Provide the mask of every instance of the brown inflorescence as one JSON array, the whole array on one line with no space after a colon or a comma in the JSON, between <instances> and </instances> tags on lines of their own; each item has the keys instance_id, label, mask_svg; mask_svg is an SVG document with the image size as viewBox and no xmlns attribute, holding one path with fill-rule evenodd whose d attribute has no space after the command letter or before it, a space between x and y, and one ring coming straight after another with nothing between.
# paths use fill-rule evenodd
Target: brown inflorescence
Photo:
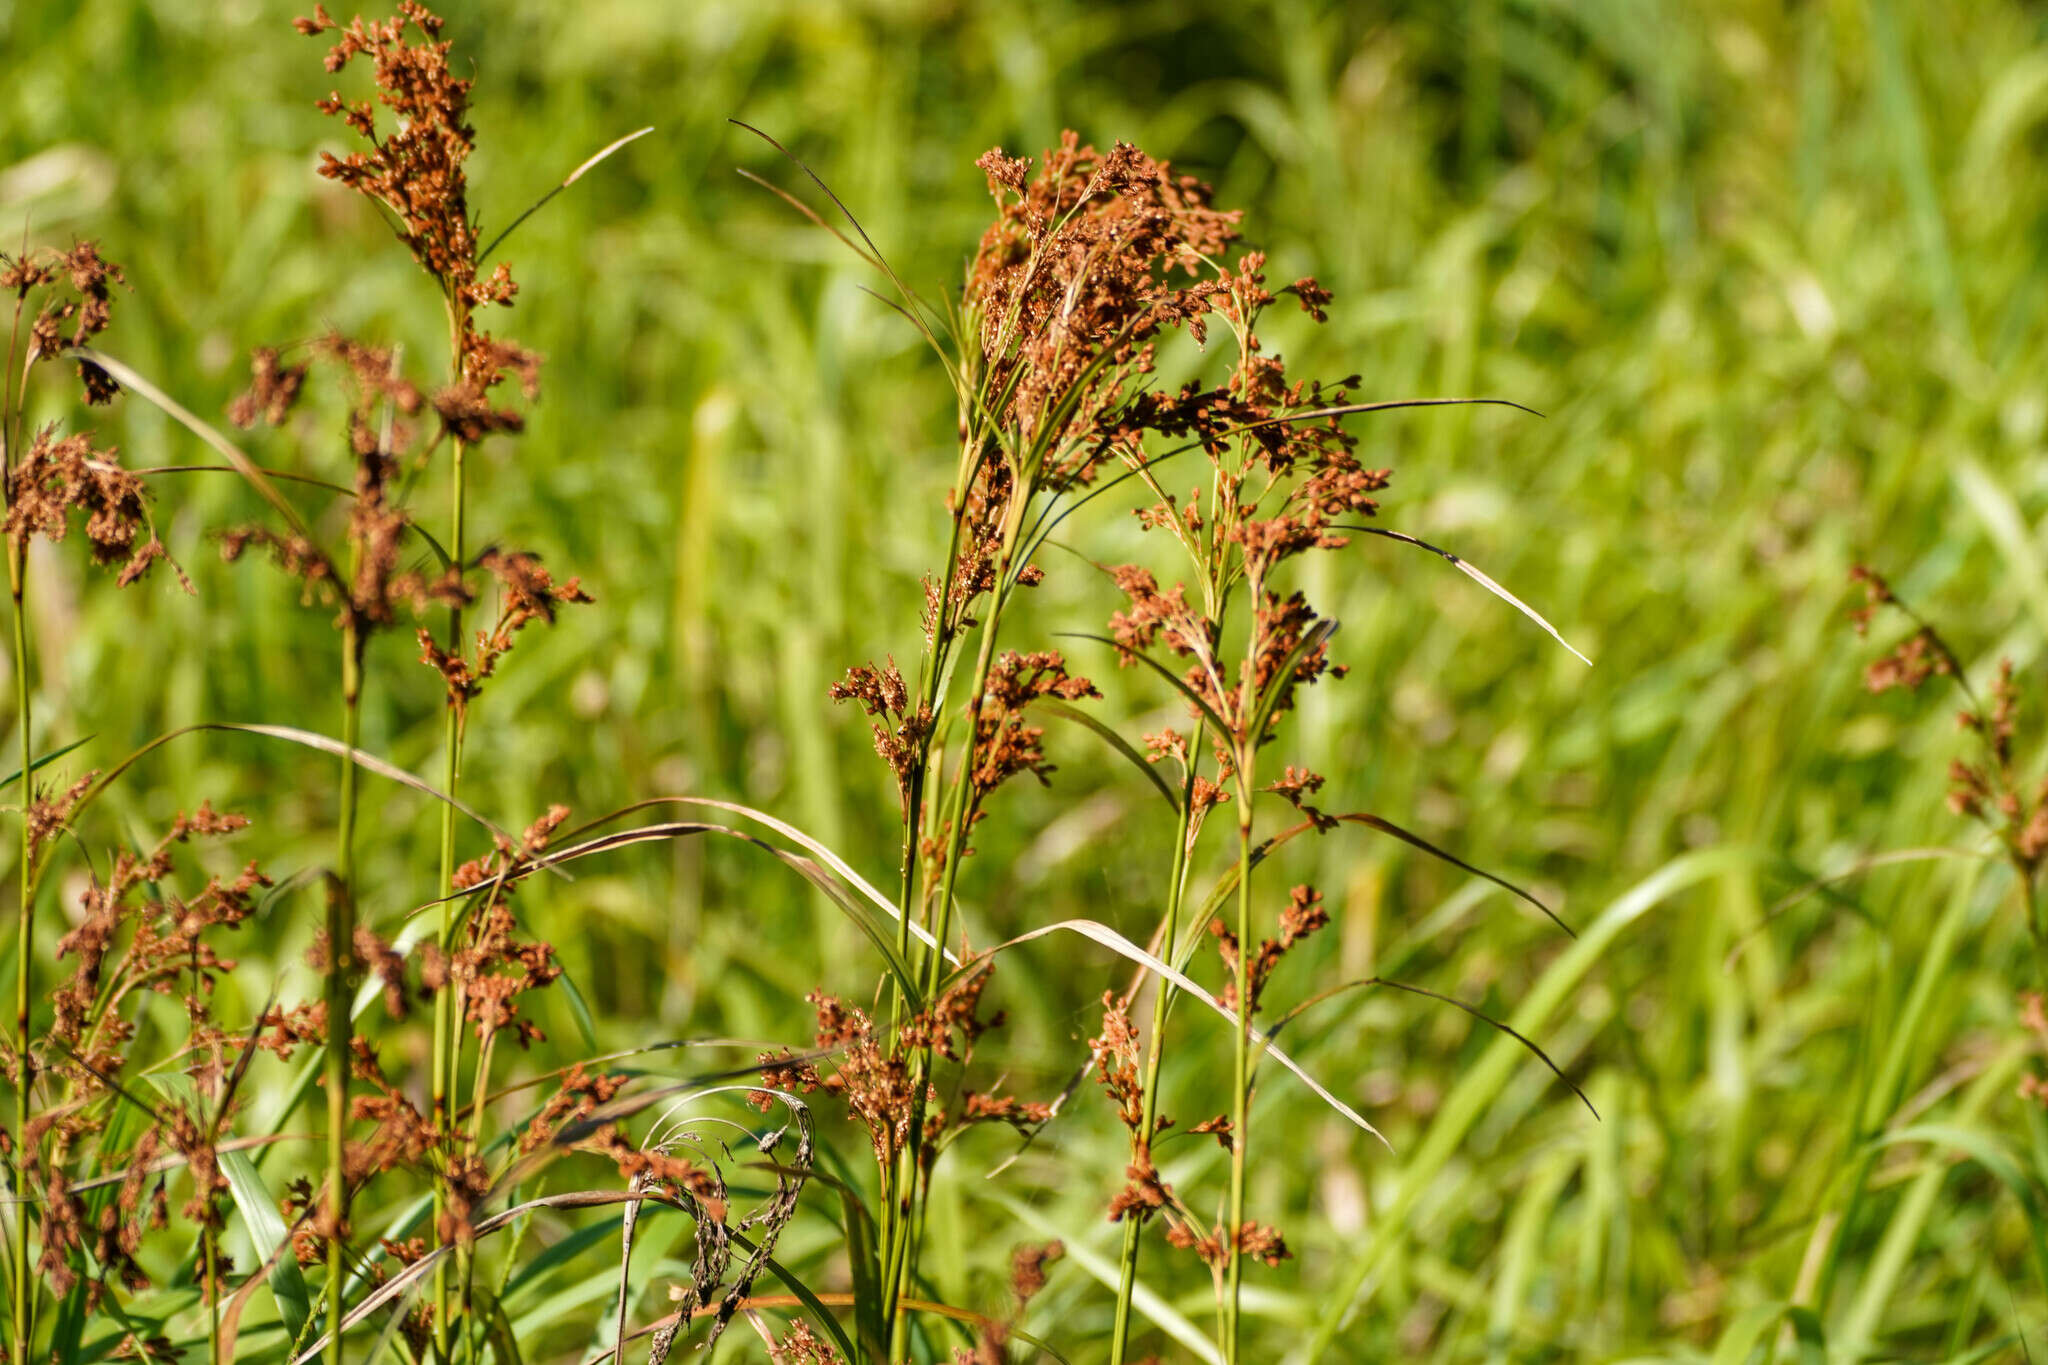
<instances>
[{"instance_id":1,"label":"brown inflorescence","mask_svg":"<svg viewBox=\"0 0 2048 1365\"><path fill-rule=\"evenodd\" d=\"M484 281L476 279L477 244L468 212L465 163L474 147L474 131L466 122L471 81L455 76L448 63L449 43L437 41L444 21L414 0L400 0L398 15L379 23L357 18L344 28L319 4L311 17L294 21L302 34L339 33L325 60L329 73L339 73L358 55L372 60L378 101L392 112L394 125L380 133L370 101L347 102L336 92L320 102L321 111L343 122L371 148L341 156L323 152L320 174L383 204L400 219L400 237L425 269L446 281L469 306L509 301L516 289L503 269Z\"/></svg>"},{"instance_id":2,"label":"brown inflorescence","mask_svg":"<svg viewBox=\"0 0 2048 1365\"><path fill-rule=\"evenodd\" d=\"M1990 685L1988 703L1971 688L1959 659L1942 634L1904 603L1881 574L1859 564L1851 569L1851 581L1863 585L1865 601L1850 614L1858 635L1866 634L1874 616L1887 608L1901 613L1915 626L1913 632L1890 652L1867 667L1866 679L1870 692L1881 693L1897 688L1916 690L1934 675L1954 678L1967 703L1957 714L1957 726L1976 735L1984 750L1981 760L1950 759L1947 804L1954 813L1978 821L1996 835L2030 895L2048 857L2048 776L2030 781L2021 775L2014 756L2020 697L2011 661L2003 658Z\"/></svg>"},{"instance_id":3,"label":"brown inflorescence","mask_svg":"<svg viewBox=\"0 0 2048 1365\"><path fill-rule=\"evenodd\" d=\"M769 1346L769 1357L773 1365L839 1365L840 1357L830 1342L815 1335L804 1319L796 1318L791 1321L787 1332Z\"/></svg>"},{"instance_id":4,"label":"brown inflorescence","mask_svg":"<svg viewBox=\"0 0 2048 1365\"><path fill-rule=\"evenodd\" d=\"M118 851L106 882L93 882L81 896L82 916L56 947L71 973L50 993L51 1015L46 1031L34 1042L39 1076L63 1084L63 1100L31 1118L19 1137L23 1173L39 1191L42 1249L37 1269L60 1294L68 1291L88 1258L97 1266L86 1296L91 1307L111 1284L138 1291L150 1283L139 1259L143 1235L167 1224L169 1210L160 1158L174 1156L190 1188L180 1216L210 1233L222 1227L220 1198L227 1190L215 1147L219 1121L232 1111L233 1094L219 1057L236 1039L213 1024L211 998L215 983L236 965L216 953L211 936L233 930L255 913L257 892L270 884L251 862L235 878L210 877L197 893L184 897L171 889L176 846L198 835L221 837L245 827L247 820L205 806L179 818L148 852ZM134 999L141 991L177 998L191 1024L180 1063L205 1111L181 1102L151 1113L150 1123L121 1150L106 1123L106 1106L138 1103L123 1079L138 1032ZM73 1156L90 1137L97 1165L123 1174L111 1200L90 1204L66 1181ZM39 797L30 809L45 838L64 825L90 781L88 777L58 796ZM9 1050L8 1071L18 1076L21 1060ZM216 1254L215 1272L227 1273Z\"/></svg>"},{"instance_id":5,"label":"brown inflorescence","mask_svg":"<svg viewBox=\"0 0 2048 1365\"><path fill-rule=\"evenodd\" d=\"M522 1154L540 1149L559 1131L587 1119L599 1106L611 1101L631 1078L615 1073L588 1071L584 1063L577 1062L562 1078L559 1088L521 1133L518 1146Z\"/></svg>"},{"instance_id":6,"label":"brown inflorescence","mask_svg":"<svg viewBox=\"0 0 2048 1365\"><path fill-rule=\"evenodd\" d=\"M1006 650L990 669L987 688L973 714L976 727L972 781L973 810L980 811L982 801L1010 778L1027 771L1046 784L1053 769L1042 751L1043 729L1026 723L1026 708L1043 697L1070 702L1101 696L1089 680L1068 674L1064 659L1054 651L1019 652Z\"/></svg>"},{"instance_id":7,"label":"brown inflorescence","mask_svg":"<svg viewBox=\"0 0 2048 1365\"><path fill-rule=\"evenodd\" d=\"M67 250L48 249L26 253L17 259L0 252L0 289L15 294L18 311L33 292L49 291L30 325L30 364L55 358L67 348L80 347L105 330L111 319L111 284L127 285L121 267L101 257L96 242L76 242ZM77 368L86 402L96 405L109 402L120 390L110 375L92 362L81 359Z\"/></svg>"},{"instance_id":8,"label":"brown inflorescence","mask_svg":"<svg viewBox=\"0 0 2048 1365\"><path fill-rule=\"evenodd\" d=\"M1235 241L1239 215L1213 209L1208 187L1123 142L1102 154L1068 130L1031 177L1029 162L993 149L979 160L998 208L969 271L966 298L978 321L988 393L1009 395L1001 418L1023 446L1043 449L1045 487L1056 488L1088 481L1105 451L1110 415L1137 390L1154 366L1151 344L1161 331L1183 325L1201 339L1204 319L1226 288L1207 268Z\"/></svg>"},{"instance_id":9,"label":"brown inflorescence","mask_svg":"<svg viewBox=\"0 0 2048 1365\"><path fill-rule=\"evenodd\" d=\"M1112 992L1104 992L1102 1032L1089 1043L1100 1084L1116 1105L1118 1118L1127 1130L1131 1153L1126 1169L1126 1182L1111 1199L1106 1216L1114 1223L1131 1216L1142 1222L1172 1205L1174 1196L1153 1162L1152 1144L1158 1133L1172 1125L1170 1118L1156 1117L1150 1131L1145 1130L1143 1090L1140 1081L1141 1049L1137 1032L1130 1018L1128 1001Z\"/></svg>"},{"instance_id":10,"label":"brown inflorescence","mask_svg":"<svg viewBox=\"0 0 2048 1365\"><path fill-rule=\"evenodd\" d=\"M4 534L18 542L37 534L53 541L65 539L73 512L85 514L84 530L96 565L120 565L119 586L136 582L166 551L153 532L142 538L149 525L143 481L118 463L116 450L95 448L85 433L59 438L51 428L39 430L8 476Z\"/></svg>"},{"instance_id":11,"label":"brown inflorescence","mask_svg":"<svg viewBox=\"0 0 2048 1365\"><path fill-rule=\"evenodd\" d=\"M1320 892L1308 885L1297 885L1290 892L1289 903L1280 915L1279 936L1262 940L1259 950L1245 968L1252 1013L1256 1014L1265 984L1283 956L1302 939L1327 925L1328 921ZM1238 967L1239 946L1236 935L1221 919L1212 919L1209 930L1216 939L1225 970L1225 980L1218 993L1219 1002L1234 1011L1237 1006L1236 982Z\"/></svg>"},{"instance_id":12,"label":"brown inflorescence","mask_svg":"<svg viewBox=\"0 0 2048 1365\"><path fill-rule=\"evenodd\" d=\"M474 660L443 649L423 627L418 633L422 662L442 673L450 704L463 712L514 646L521 631L536 619L552 626L563 605L591 603L592 599L575 577L558 585L535 554L494 549L483 551L477 563L497 580L500 590L499 613L489 628L476 630Z\"/></svg>"},{"instance_id":13,"label":"brown inflorescence","mask_svg":"<svg viewBox=\"0 0 2048 1365\"><path fill-rule=\"evenodd\" d=\"M918 764L934 724L930 706L920 701L913 710L908 688L893 658L885 666L878 668L873 663L848 668L846 680L832 684L828 693L835 702L857 701L871 721L876 751L895 776L904 813L907 819L912 787L918 777Z\"/></svg>"},{"instance_id":14,"label":"brown inflorescence","mask_svg":"<svg viewBox=\"0 0 2048 1365\"><path fill-rule=\"evenodd\" d=\"M493 406L488 391L511 376L529 400L536 394L539 357L522 347L495 339L473 326L472 313L480 307L511 304L518 288L503 262L482 276L478 234L467 203L466 161L474 149L474 130L466 122L472 82L455 75L448 61L450 44L438 38L445 21L414 0L401 0L398 14L380 23L357 18L344 28L317 5L313 16L295 21L302 34L338 33L325 61L328 71L338 73L360 55L371 60L377 101L393 113L392 126L381 130L373 103L345 100L337 91L318 103L321 111L344 122L369 148L341 155L322 153L321 174L384 206L397 220L399 238L448 296L457 327L458 379L431 399L445 427L460 440L475 442L495 432L519 432L525 423L516 410Z\"/></svg>"}]
</instances>

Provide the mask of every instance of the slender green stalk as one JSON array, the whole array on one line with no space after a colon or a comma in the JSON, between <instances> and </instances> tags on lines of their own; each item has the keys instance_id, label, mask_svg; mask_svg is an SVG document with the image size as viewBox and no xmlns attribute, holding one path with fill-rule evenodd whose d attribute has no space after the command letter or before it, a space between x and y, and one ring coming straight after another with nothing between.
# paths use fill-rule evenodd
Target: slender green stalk
<instances>
[{"instance_id":1,"label":"slender green stalk","mask_svg":"<svg viewBox=\"0 0 2048 1365\"><path fill-rule=\"evenodd\" d=\"M1162 955L1170 964L1176 960L1193 812L1192 796L1196 757L1200 751L1202 730L1199 724L1190 746L1176 834L1172 878L1159 942ZM1172 986L1162 978L1156 984L1142 1087L1140 1140L1148 1146L1156 1125L1158 1084L1163 1052L1163 1040ZM1134 1212L1125 1222L1111 1350L1111 1365L1123 1365L1128 1346L1132 1302L1140 1250L1141 1221Z\"/></svg>"},{"instance_id":2,"label":"slender green stalk","mask_svg":"<svg viewBox=\"0 0 2048 1365\"><path fill-rule=\"evenodd\" d=\"M331 1365L342 1365L345 1305L347 1187L344 1166L344 1140L348 1110L347 1088L353 987L354 849L357 796L357 768L353 757L360 738L360 702L363 641L352 619L344 629L342 688L344 708L342 741L349 753L342 759L336 877L327 904L328 966L326 988L328 1035L325 1063L328 1107L328 1209L330 1225L327 1253L329 1328L332 1341Z\"/></svg>"},{"instance_id":3,"label":"slender green stalk","mask_svg":"<svg viewBox=\"0 0 2048 1365\"><path fill-rule=\"evenodd\" d=\"M18 1200L26 1197L25 1154L21 1146L26 1134L33 1073L29 1032L32 973L34 879L30 867L31 847L27 815L31 784L31 697L25 605L26 539L9 543L7 554L13 612L13 661L15 679L22 810L19 877L16 1042L18 1069L14 1134L6 1159L10 1193ZM0 490L11 506L12 472L15 465L28 378L25 366L17 366L25 294L17 293L10 329L4 399L0 404ZM15 1205L11 1269L12 1359L25 1362L33 1333L34 1282L30 1269L28 1204Z\"/></svg>"},{"instance_id":4,"label":"slender green stalk","mask_svg":"<svg viewBox=\"0 0 2048 1365\"><path fill-rule=\"evenodd\" d=\"M452 885L456 862L456 810L452 802L458 790L463 729L462 709L451 700L445 716L443 788L451 801L442 803L437 895L447 896ZM447 1132L453 1119L449 1096L455 1066L454 1041L460 1022L453 1012L449 989L435 991L431 1072L432 1121L437 1130ZM466 509L465 443L457 437L453 441L451 534L448 552L459 573L465 561ZM437 1346L445 1353L448 1344L449 1276L446 1256L436 1264L433 1291L433 1319ZM449 899L442 904L440 943L444 951L452 947L459 903ZM459 601L450 607L448 650L459 657L463 647L463 609ZM436 1181L434 1192L436 1239L447 1207L445 1183Z\"/></svg>"},{"instance_id":5,"label":"slender green stalk","mask_svg":"<svg viewBox=\"0 0 2048 1365\"><path fill-rule=\"evenodd\" d=\"M470 1113L470 1136L465 1144L467 1155L474 1157L478 1144L475 1136L481 1129L482 1117L488 1097L488 1078L495 1035L490 1033L480 1042L472 1082ZM478 1317L474 1309L475 1273L475 1258L473 1247L463 1246L457 1250L459 1286L458 1294L463 1311L461 1316L469 1328L469 1360L478 1359L474 1333Z\"/></svg>"},{"instance_id":6,"label":"slender green stalk","mask_svg":"<svg viewBox=\"0 0 2048 1365\"><path fill-rule=\"evenodd\" d=\"M223 1365L220 1334L219 1269L217 1255L217 1235L210 1226L204 1232L202 1246L207 1284L208 1330L208 1358L210 1365Z\"/></svg>"},{"instance_id":7,"label":"slender green stalk","mask_svg":"<svg viewBox=\"0 0 2048 1365\"><path fill-rule=\"evenodd\" d=\"M955 887L965 847L968 806L973 777L975 731L994 658L1004 599L999 590L992 598L981 637L970 693L962 756L949 805L946 850L938 893L933 947L926 952L924 985L928 998L935 996L945 975L944 947L950 935ZM907 1346L907 1320L898 1308L915 1274L912 1240L907 1234L913 1223L923 1175L921 1158L925 1092L931 1071L931 1049L927 1045L913 1057L911 1076L912 1111L899 1174L900 1189L895 1211L899 1226L892 1264L884 1266L885 1302L891 1313L890 1361L901 1359ZM996 581L1001 584L1006 573L1018 517L1013 512L1006 520L1004 547L998 555ZM1022 507L1022 497L1012 506Z\"/></svg>"},{"instance_id":8,"label":"slender green stalk","mask_svg":"<svg viewBox=\"0 0 2048 1365\"><path fill-rule=\"evenodd\" d=\"M913 951L912 922L929 759L931 736L926 734L907 788L899 876L897 947L900 960L909 962ZM901 1222L896 1191L898 1171L883 1166L879 1173L880 1217L877 1232L877 1265L882 1268L885 1286L895 1286L896 1250L911 1233ZM942 623L936 621L928 635L919 677L918 706L936 713L944 656ZM954 499L951 531L941 584L951 584L956 566L965 496ZM900 988L892 991L890 1040L899 1038L908 1001ZM894 1296L885 1288L885 1303L893 1323ZM910 1178L909 1163L902 1163L905 1178Z\"/></svg>"},{"instance_id":9,"label":"slender green stalk","mask_svg":"<svg viewBox=\"0 0 2048 1365\"><path fill-rule=\"evenodd\" d=\"M1248 1137L1250 1026L1249 963L1251 954L1250 869L1252 811L1247 782L1239 807L1239 845L1236 977L1236 1010L1239 1025L1234 1040L1229 1222L1224 1231L1226 1262L1223 1353L1227 1365L1235 1365L1239 1358L1242 1256L1240 1245L1244 1215L1246 1160Z\"/></svg>"},{"instance_id":10,"label":"slender green stalk","mask_svg":"<svg viewBox=\"0 0 2048 1365\"><path fill-rule=\"evenodd\" d=\"M30 657L25 607L27 559L25 541L16 537L7 548L12 606L13 655L22 807L19 850L16 1032L18 1069L14 1131L18 1145L27 1135L34 1067L30 1044L30 1011L33 998L34 882L31 865L34 851L28 815L32 786ZM36 1281L31 1269L28 1206L17 1204L14 1230L13 1359L27 1361L32 1340ZM17 1153L12 1159L11 1173L16 1197L26 1196L23 1175L26 1153Z\"/></svg>"},{"instance_id":11,"label":"slender green stalk","mask_svg":"<svg viewBox=\"0 0 2048 1365\"><path fill-rule=\"evenodd\" d=\"M935 995L945 974L945 945L950 937L954 892L966 838L967 809L974 765L975 730L993 662L1005 598L1000 586L1006 579L1024 509L1032 497L1028 485L1019 485L1005 514L1002 542L996 558L994 579L997 584L980 630L980 642L970 691L962 757L954 782L947 818L947 841L937 898L932 947L926 950L923 983L927 997ZM910 1123L897 1174L895 1197L885 1209L885 1219L895 1226L888 1236L889 1255L882 1261L884 1302L890 1323L889 1360L899 1360L907 1348L907 1320L898 1307L915 1273L911 1235L923 1174L921 1160L924 1096L931 1068L931 1050L927 1045L912 1058Z\"/></svg>"}]
</instances>

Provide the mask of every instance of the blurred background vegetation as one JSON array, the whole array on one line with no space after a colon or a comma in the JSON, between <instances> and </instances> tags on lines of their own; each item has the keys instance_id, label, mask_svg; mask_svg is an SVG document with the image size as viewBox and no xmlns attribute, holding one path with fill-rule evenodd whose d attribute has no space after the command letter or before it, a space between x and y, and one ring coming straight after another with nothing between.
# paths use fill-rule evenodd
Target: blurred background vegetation
<instances>
[{"instance_id":1,"label":"blurred background vegetation","mask_svg":"<svg viewBox=\"0 0 2048 1365\"><path fill-rule=\"evenodd\" d=\"M990 208L977 154L1123 138L1213 182L1284 280L1313 272L1338 295L1327 327L1275 315L1277 343L1298 373L1359 374L1368 398L1483 393L1538 407L1398 413L1361 420L1363 458L1396 471L1383 523L1459 551L1532 603L1595 661L1587 670L1440 561L1376 540L1321 559L1305 586L1345 624L1334 651L1353 675L1309 698L1293 755L1331 776L1329 808L1373 810L1540 891L1586 936L1576 948L1500 894L1357 828L1290 850L1268 888L1315 879L1337 920L1276 993L1384 971L1518 1019L1591 1093L1598 1123L1534 1062L1465 1016L1407 996L1344 997L1294 1024L1294 1053L1382 1126L1391 1154L1277 1080L1263 1091L1254 1205L1300 1252L1247 1300L1275 1359L1324 1332L1330 1358L1704 1357L1789 1299L1809 1305L1835 1345L1930 1359L2011 1345L2048 1307L2030 1251L2041 1123L2016 1090L2023 941L1998 873L1966 881L1952 861L1892 865L1766 917L1785 893L1874 851L1973 842L1941 802L1954 725L1940 697L1865 696L1846 569L1867 557L1948 631L1975 671L2010 655L2035 702L2048 612L2047 15L2018 2L1465 0L1425 3L583 0L442 6L476 81L472 204L501 226L594 149L644 123L657 128L525 225L508 254L522 292L493 323L549 360L526 437L485 446L472 524L581 578L599 600L520 652L473 718L465 794L510 825L562 800L583 816L670 791L747 800L800 823L887 885L895 802L862 723L824 695L849 663L917 653L919 574L939 557L954 425L943 377L848 253L735 172L792 176L729 116L773 132L833 184L905 277L933 295L956 288ZM439 306L370 208L313 175L330 77L272 0L0 2L0 221L45 243L95 236L131 281L106 346L205 415L245 386L248 349L325 330L403 341L429 374L446 364ZM166 485L156 515L200 596L161 575L129 594L50 556L39 714L99 764L170 726L216 718L327 728L332 635L273 574L220 564L206 534L258 512L235 480ZM870 980L857 940L798 881L739 847L680 846L531 888L524 913L559 945L608 1046L706 1034L803 1041L806 990ZM1083 913L1144 933L1172 831L1141 785L1079 730L1053 733L1054 788L1005 791L965 887L977 939ZM932 1270L955 1301L997 1306L1009 1231L1114 1255L1100 1208L1120 1178L1122 1133L1092 1090L1017 1166L982 1180L1014 1144L993 1135L962 1145ZM273 873L322 863L332 823L330 763L228 736L183 741L129 777L104 836L137 839L201 797L253 813ZM1869 1200L1839 1229L1859 1081L1951 896L1974 898L1907 1052L1914 1118L2005 1145L2018 1182L1933 1141L1885 1148ZM1013 1027L990 1051L1023 1096L1056 1091L1081 1056L1118 963L1065 945L1010 959L995 989ZM436 770L440 685L398 633L373 662L365 744L417 772ZM409 792L371 786L365 916L388 919L427 897L437 818ZM1061 555L1013 641L1099 627L1121 599L1080 561ZM1071 1257L1033 1313L1081 1361L1106 1328L1111 1296ZM1167 1080L1168 1112L1201 1118L1228 1034L1189 1013ZM311 909L249 944L248 997L317 989L299 958ZM205 458L152 409L126 401L102 419L131 465ZM1162 690L1067 641L1129 733L1172 715ZM1108 513L1069 522L1072 544L1106 563L1141 554L1135 526ZM1198 1319L1210 1298L1201 1267L1153 1251L1146 1278ZM537 1284L523 1310L595 1323L604 1304ZM1214 1189L1221 1153L1188 1141L1167 1174ZM582 1049L561 1001L547 1028L571 1057ZM1816 1282L1819 1249L1840 1235L1841 1273Z\"/></svg>"}]
</instances>

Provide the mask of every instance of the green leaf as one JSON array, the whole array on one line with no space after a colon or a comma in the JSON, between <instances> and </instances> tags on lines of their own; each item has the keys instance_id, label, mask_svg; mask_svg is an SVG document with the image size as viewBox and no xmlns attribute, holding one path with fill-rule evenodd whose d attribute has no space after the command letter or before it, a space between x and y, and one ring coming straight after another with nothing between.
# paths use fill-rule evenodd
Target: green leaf
<instances>
[{"instance_id":1,"label":"green leaf","mask_svg":"<svg viewBox=\"0 0 2048 1365\"><path fill-rule=\"evenodd\" d=\"M558 185L553 187L521 213L485 247L478 253L476 259L479 265L487 261L508 238L531 216L593 168L629 144L654 131L654 125L648 125L617 139L581 163Z\"/></svg>"},{"instance_id":2,"label":"green leaf","mask_svg":"<svg viewBox=\"0 0 2048 1365\"><path fill-rule=\"evenodd\" d=\"M1108 743L1150 781L1171 808L1178 812L1180 805L1179 795L1160 774L1156 765L1150 762L1126 741L1123 736L1096 716L1072 704L1056 698L1043 698L1034 703L1036 707L1088 728Z\"/></svg>"},{"instance_id":3,"label":"green leaf","mask_svg":"<svg viewBox=\"0 0 2048 1365\"><path fill-rule=\"evenodd\" d=\"M585 998L575 983L572 975L565 968L558 978L564 990L573 1017L586 1048L594 1052L598 1046L592 1014Z\"/></svg>"},{"instance_id":4,"label":"green leaf","mask_svg":"<svg viewBox=\"0 0 2048 1365\"><path fill-rule=\"evenodd\" d=\"M90 742L96 736L88 735L34 759L30 766L30 771L38 771L52 762ZM0 781L0 789L4 789L21 778L22 774L21 769L17 769Z\"/></svg>"},{"instance_id":5,"label":"green leaf","mask_svg":"<svg viewBox=\"0 0 2048 1365\"><path fill-rule=\"evenodd\" d=\"M872 1356L878 1360L886 1356L887 1324L882 1317L881 1277L873 1222L854 1189L844 1182L834 1182L840 1195L846 1248L853 1285L856 1331Z\"/></svg>"},{"instance_id":6,"label":"green leaf","mask_svg":"<svg viewBox=\"0 0 2048 1365\"><path fill-rule=\"evenodd\" d=\"M229 1185L233 1201L247 1228L257 1255L270 1264L269 1285L288 1336L296 1339L311 1316L311 1296L295 1256L281 1249L289 1241L289 1231L277 1204L248 1155L237 1151L219 1155L219 1164Z\"/></svg>"},{"instance_id":7,"label":"green leaf","mask_svg":"<svg viewBox=\"0 0 2048 1365\"><path fill-rule=\"evenodd\" d=\"M1363 525L1335 525L1331 529L1375 535L1415 546L1440 556L1498 598L1512 607L1543 630L1558 644L1590 667L1592 662L1586 655L1570 644L1548 620L1498 582L1459 555L1413 536L1385 528Z\"/></svg>"}]
</instances>

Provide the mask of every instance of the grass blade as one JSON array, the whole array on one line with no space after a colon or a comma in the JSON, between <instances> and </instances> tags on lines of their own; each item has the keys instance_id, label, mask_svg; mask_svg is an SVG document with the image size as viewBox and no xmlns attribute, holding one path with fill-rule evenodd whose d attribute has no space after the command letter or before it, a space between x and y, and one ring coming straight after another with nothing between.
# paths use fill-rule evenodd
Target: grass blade
<instances>
[{"instance_id":1,"label":"grass blade","mask_svg":"<svg viewBox=\"0 0 2048 1365\"><path fill-rule=\"evenodd\" d=\"M200 419L124 363L88 347L76 347L66 351L67 356L88 361L111 375L125 387L141 395L218 452L285 520L292 530L310 545L317 544L309 527L292 503L284 497L259 466L215 428Z\"/></svg>"},{"instance_id":2,"label":"grass blade","mask_svg":"<svg viewBox=\"0 0 2048 1365\"><path fill-rule=\"evenodd\" d=\"M1384 833L1464 871L1494 884L1536 908L1569 937L1577 938L1575 932L1543 902L1532 894L1496 875L1470 864L1382 817L1364 812L1356 812L1337 816L1338 820L1364 825Z\"/></svg>"},{"instance_id":3,"label":"grass blade","mask_svg":"<svg viewBox=\"0 0 2048 1365\"><path fill-rule=\"evenodd\" d=\"M1570 644L1550 622L1521 599L1469 561L1454 553L1410 535L1385 528L1363 525L1338 525L1331 529L1369 534L1391 539L1429 551L1445 559L1488 591L1512 607L1542 629L1558 644L1590 667L1592 662L1586 655Z\"/></svg>"},{"instance_id":4,"label":"grass blade","mask_svg":"<svg viewBox=\"0 0 2048 1365\"><path fill-rule=\"evenodd\" d=\"M531 216L593 168L629 144L654 131L654 125L649 125L619 138L587 159L577 167L558 185L552 188L521 213L485 247L475 257L479 265L488 260L505 241Z\"/></svg>"},{"instance_id":5,"label":"grass blade","mask_svg":"<svg viewBox=\"0 0 2048 1365\"><path fill-rule=\"evenodd\" d=\"M88 735L41 756L35 759L30 766L32 771L39 771L44 767L67 754L90 742L95 736ZM8 786L19 780L22 776L21 770L17 769L0 781L0 791Z\"/></svg>"},{"instance_id":6,"label":"grass blade","mask_svg":"<svg viewBox=\"0 0 2048 1365\"><path fill-rule=\"evenodd\" d=\"M1059 932L1075 933L1110 949L1129 960L1143 966L1210 1009L1234 1027L1240 1026L1238 1016L1185 974L1107 926L1091 920L1074 919L1040 927L987 949L983 957ZM1253 1025L1249 1030L1250 1037L1266 1049L1267 1054L1306 1085L1319 1098L1361 1130L1386 1143L1386 1139L1373 1124L1332 1093L1275 1044L1268 1033Z\"/></svg>"},{"instance_id":7,"label":"grass blade","mask_svg":"<svg viewBox=\"0 0 2048 1365\"><path fill-rule=\"evenodd\" d=\"M1044 697L1033 703L1037 708L1084 726L1094 732L1126 759L1149 780L1176 813L1180 806L1179 795L1160 774L1157 767L1131 746L1123 736L1096 716L1072 704L1053 697Z\"/></svg>"}]
</instances>

